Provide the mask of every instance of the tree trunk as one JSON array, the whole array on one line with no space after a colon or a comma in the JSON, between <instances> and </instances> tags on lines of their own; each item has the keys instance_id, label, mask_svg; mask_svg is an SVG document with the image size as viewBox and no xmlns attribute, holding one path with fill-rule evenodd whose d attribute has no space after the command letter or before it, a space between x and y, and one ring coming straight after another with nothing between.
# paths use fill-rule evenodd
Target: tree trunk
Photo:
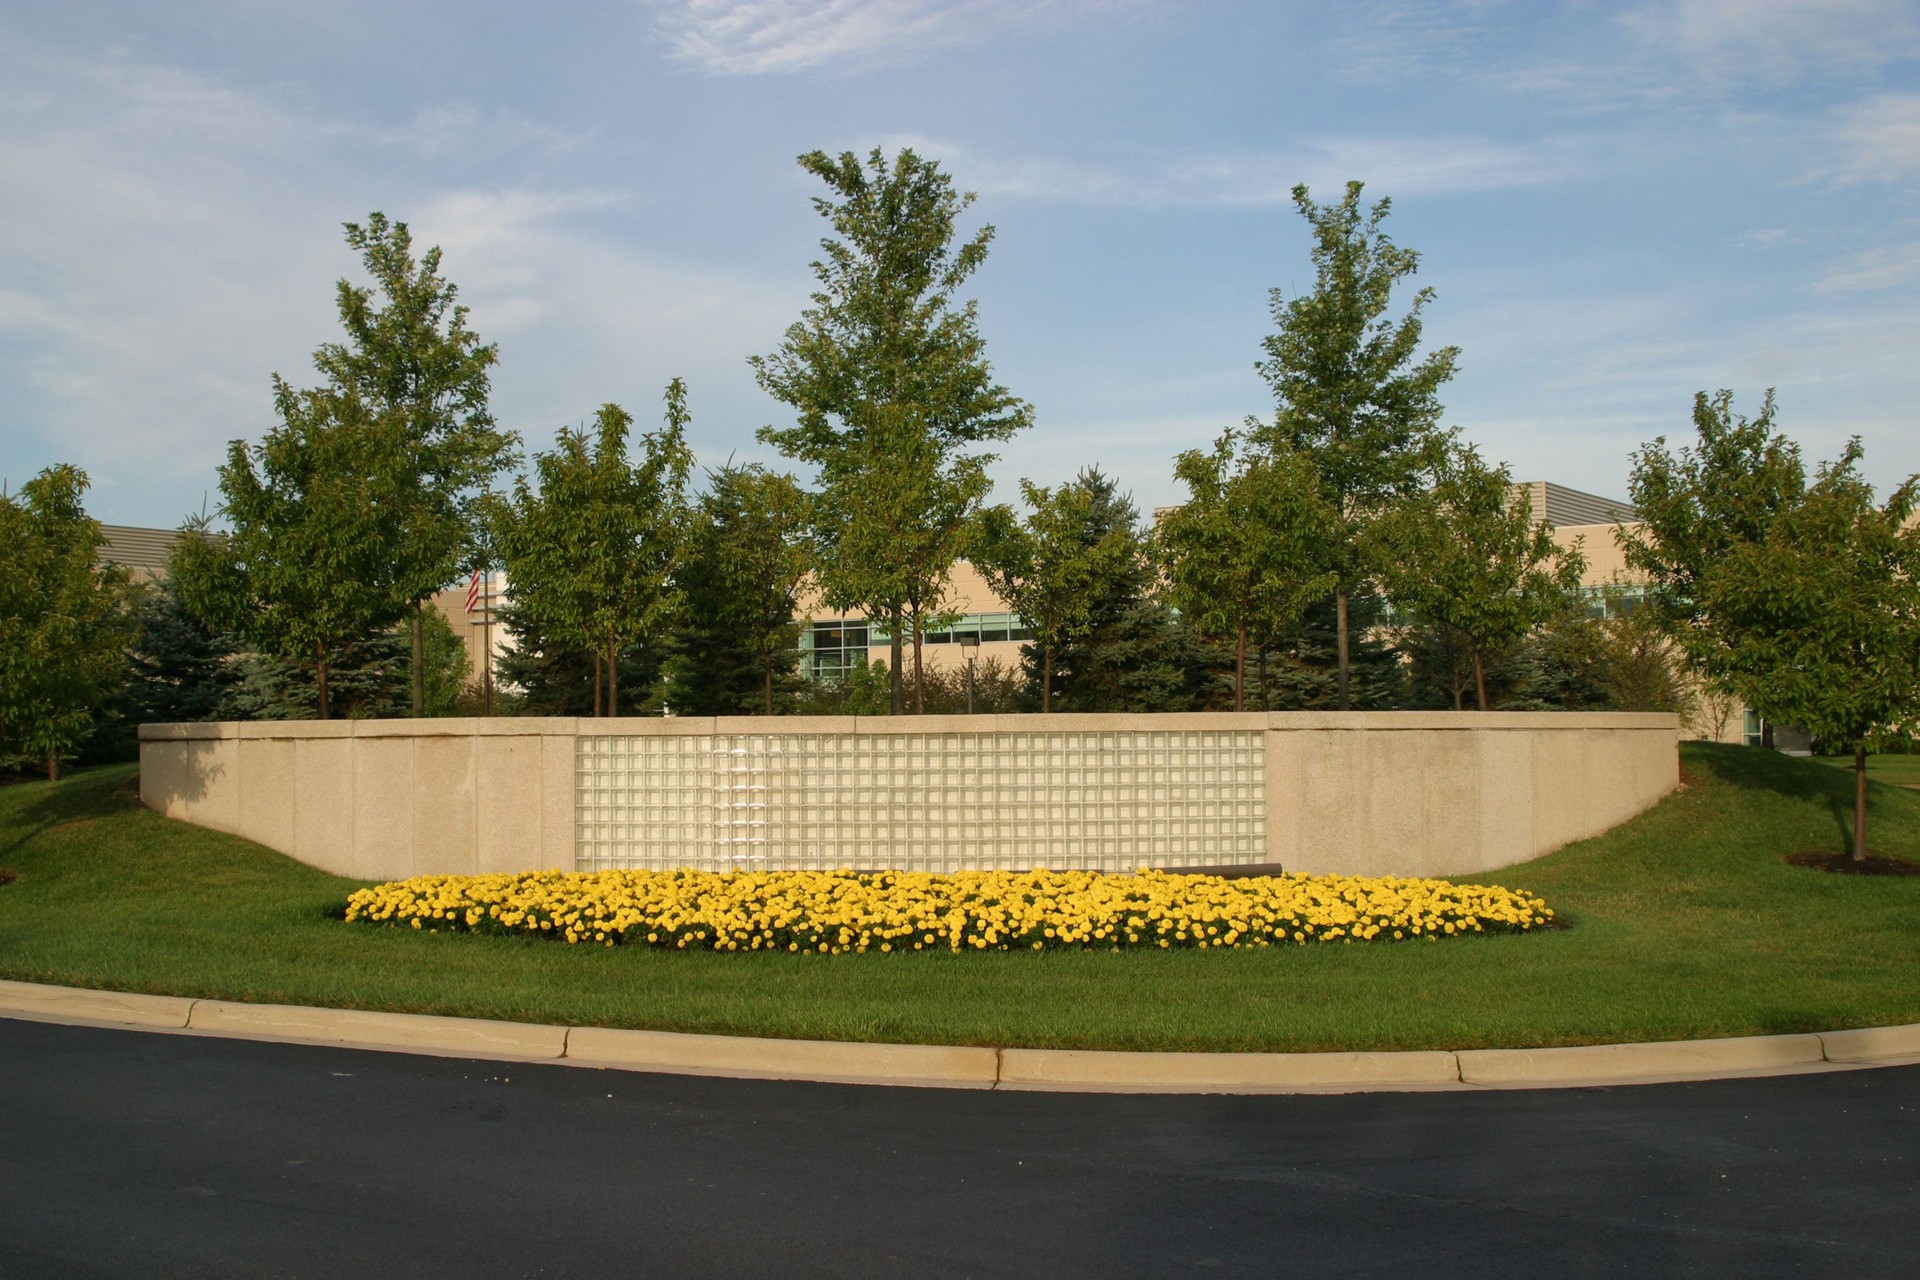
<instances>
[{"instance_id":1,"label":"tree trunk","mask_svg":"<svg viewBox=\"0 0 1920 1280\"><path fill-rule=\"evenodd\" d=\"M58 782L60 777L58 756L57 751L49 750L46 756L45 763L47 778L48 782Z\"/></svg>"},{"instance_id":2,"label":"tree trunk","mask_svg":"<svg viewBox=\"0 0 1920 1280\"><path fill-rule=\"evenodd\" d=\"M602 657L596 650L592 656L593 678L593 689L592 716L598 719L602 714L603 701L602 686Z\"/></svg>"},{"instance_id":3,"label":"tree trunk","mask_svg":"<svg viewBox=\"0 0 1920 1280\"><path fill-rule=\"evenodd\" d=\"M424 716L424 633L421 606L416 606L411 622L412 691L411 714L417 718Z\"/></svg>"},{"instance_id":4,"label":"tree trunk","mask_svg":"<svg viewBox=\"0 0 1920 1280\"><path fill-rule=\"evenodd\" d=\"M1260 697L1260 709L1263 714L1270 710L1268 691L1268 652L1263 643L1258 652L1258 673Z\"/></svg>"},{"instance_id":5,"label":"tree trunk","mask_svg":"<svg viewBox=\"0 0 1920 1280\"><path fill-rule=\"evenodd\" d=\"M327 666L324 653L317 645L315 666L317 686L318 718L323 721L330 719L330 711L327 680Z\"/></svg>"},{"instance_id":6,"label":"tree trunk","mask_svg":"<svg viewBox=\"0 0 1920 1280\"><path fill-rule=\"evenodd\" d=\"M1052 652L1051 643L1043 644L1042 675L1042 711L1044 715L1050 713L1052 662L1051 658Z\"/></svg>"},{"instance_id":7,"label":"tree trunk","mask_svg":"<svg viewBox=\"0 0 1920 1280\"><path fill-rule=\"evenodd\" d=\"M1244 683L1246 663L1247 630L1243 624L1237 630L1234 711L1239 712L1244 710ZM1345 687L1343 677L1342 686L1342 699L1343 707L1345 700L1344 691Z\"/></svg>"},{"instance_id":8,"label":"tree trunk","mask_svg":"<svg viewBox=\"0 0 1920 1280\"><path fill-rule=\"evenodd\" d=\"M773 690L772 657L771 653L763 654L764 670L763 686L764 694L765 714L771 717L774 713Z\"/></svg>"},{"instance_id":9,"label":"tree trunk","mask_svg":"<svg viewBox=\"0 0 1920 1280\"><path fill-rule=\"evenodd\" d=\"M924 691L923 640L919 610L915 609L913 624L914 704L915 715L924 715Z\"/></svg>"},{"instance_id":10,"label":"tree trunk","mask_svg":"<svg viewBox=\"0 0 1920 1280\"><path fill-rule=\"evenodd\" d=\"M1770 721L1763 718L1761 722L1761 748L1772 750L1774 745L1773 726Z\"/></svg>"},{"instance_id":11,"label":"tree trunk","mask_svg":"<svg viewBox=\"0 0 1920 1280\"><path fill-rule=\"evenodd\" d=\"M1351 710L1350 697L1349 617L1347 592L1343 589L1336 593L1337 629L1337 676L1338 708L1343 711Z\"/></svg>"},{"instance_id":12,"label":"tree trunk","mask_svg":"<svg viewBox=\"0 0 1920 1280\"><path fill-rule=\"evenodd\" d=\"M610 638L608 642L607 665L608 674L607 689L607 717L618 717L618 657L617 640Z\"/></svg>"},{"instance_id":13,"label":"tree trunk","mask_svg":"<svg viewBox=\"0 0 1920 1280\"><path fill-rule=\"evenodd\" d=\"M891 660L890 683L890 711L893 716L904 715L905 709L903 679L902 613L896 608L890 615L890 650Z\"/></svg>"},{"instance_id":14,"label":"tree trunk","mask_svg":"<svg viewBox=\"0 0 1920 1280\"><path fill-rule=\"evenodd\" d=\"M1867 753L1865 744L1856 747L1855 762L1856 785L1855 790L1855 819L1852 858L1855 863L1865 863L1867 856L1867 778L1866 765Z\"/></svg>"},{"instance_id":15,"label":"tree trunk","mask_svg":"<svg viewBox=\"0 0 1920 1280\"><path fill-rule=\"evenodd\" d=\"M1484 669L1483 655L1480 649L1476 646L1473 651L1473 660L1478 709L1483 712L1488 710L1488 697Z\"/></svg>"}]
</instances>

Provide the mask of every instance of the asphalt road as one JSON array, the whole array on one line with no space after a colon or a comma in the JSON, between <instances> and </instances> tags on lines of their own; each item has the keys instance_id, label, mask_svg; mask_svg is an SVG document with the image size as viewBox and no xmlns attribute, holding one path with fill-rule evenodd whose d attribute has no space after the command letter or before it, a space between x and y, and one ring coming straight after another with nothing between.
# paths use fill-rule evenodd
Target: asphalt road
<instances>
[{"instance_id":1,"label":"asphalt road","mask_svg":"<svg viewBox=\"0 0 1920 1280\"><path fill-rule=\"evenodd\" d=\"M1544 1091L1234 1098L1046 1095L750 1082L431 1058L0 1021L0 1277L685 1276L1648 1275L1920 1275L1920 1067L1695 1084Z\"/></svg>"}]
</instances>

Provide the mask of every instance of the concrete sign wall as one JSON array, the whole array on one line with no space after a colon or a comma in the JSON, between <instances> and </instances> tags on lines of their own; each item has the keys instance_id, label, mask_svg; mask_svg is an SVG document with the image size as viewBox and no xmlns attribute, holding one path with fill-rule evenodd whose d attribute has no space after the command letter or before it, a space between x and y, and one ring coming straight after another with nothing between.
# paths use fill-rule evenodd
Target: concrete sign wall
<instances>
[{"instance_id":1,"label":"concrete sign wall","mask_svg":"<svg viewBox=\"0 0 1920 1280\"><path fill-rule=\"evenodd\" d=\"M249 838L328 871L370 880L434 873L614 868L789 869L1132 868L1280 864L1288 870L1399 875L1467 874L1508 866L1605 830L1650 806L1677 784L1679 723L1673 715L1598 713L1255 713L1251 714L454 720L237 723L141 726L141 797L160 813Z\"/></svg>"}]
</instances>

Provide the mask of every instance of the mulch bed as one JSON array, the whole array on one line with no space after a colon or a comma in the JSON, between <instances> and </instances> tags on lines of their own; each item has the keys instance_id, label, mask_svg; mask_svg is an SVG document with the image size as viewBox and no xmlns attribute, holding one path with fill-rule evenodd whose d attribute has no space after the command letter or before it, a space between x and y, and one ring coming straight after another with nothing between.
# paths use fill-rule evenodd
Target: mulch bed
<instances>
[{"instance_id":1,"label":"mulch bed","mask_svg":"<svg viewBox=\"0 0 1920 1280\"><path fill-rule=\"evenodd\" d=\"M1920 876L1920 864L1913 861L1870 853L1864 861L1855 861L1849 853L1810 851L1789 855L1784 859L1788 864L1838 874L1881 876Z\"/></svg>"}]
</instances>

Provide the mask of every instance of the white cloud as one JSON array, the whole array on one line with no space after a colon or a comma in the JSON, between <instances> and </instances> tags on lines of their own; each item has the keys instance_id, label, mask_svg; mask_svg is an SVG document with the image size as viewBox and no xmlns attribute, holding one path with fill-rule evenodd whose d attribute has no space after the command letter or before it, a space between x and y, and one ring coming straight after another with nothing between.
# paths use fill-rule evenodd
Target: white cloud
<instances>
[{"instance_id":1,"label":"white cloud","mask_svg":"<svg viewBox=\"0 0 1920 1280\"><path fill-rule=\"evenodd\" d=\"M170 523L198 500L231 438L256 438L271 422L270 373L308 381L313 347L337 336L333 281L359 273L339 226L377 206L412 225L417 244L437 244L482 337L504 341L493 403L504 424L538 433L587 416L599 401L653 398L671 372L693 379L696 411L711 404L699 375L722 370L738 384L747 333L777 334L801 302L727 270L654 258L595 233L588 220L619 198L602 190L506 185L493 191L437 187L421 156L458 143L461 132L494 134L501 118L460 109L429 110L396 125L316 118L175 70L123 63L35 63L0 52L0 78L47 91L0 91L0 332L7 340L0 354L0 473L29 474L54 460L74 461L93 473L100 514L109 521ZM553 139L531 126L519 138L490 139L496 161L514 144L543 156Z\"/></svg>"},{"instance_id":2,"label":"white cloud","mask_svg":"<svg viewBox=\"0 0 1920 1280\"><path fill-rule=\"evenodd\" d=\"M1819 174L1843 183L1902 180L1920 173L1920 94L1886 94L1844 107L1837 113L1831 131L1833 159Z\"/></svg>"},{"instance_id":3,"label":"white cloud","mask_svg":"<svg viewBox=\"0 0 1920 1280\"><path fill-rule=\"evenodd\" d=\"M1675 55L1715 82L1792 81L1815 75L1870 70L1920 54L1920 27L1912 0L1675 0L1632 11L1624 21L1647 45Z\"/></svg>"},{"instance_id":4,"label":"white cloud","mask_svg":"<svg viewBox=\"0 0 1920 1280\"><path fill-rule=\"evenodd\" d=\"M910 62L940 50L985 42L1005 29L1128 6L1134 0L655 0L651 7L675 57L715 74L785 73L831 66L853 69Z\"/></svg>"},{"instance_id":5,"label":"white cloud","mask_svg":"<svg viewBox=\"0 0 1920 1280\"><path fill-rule=\"evenodd\" d=\"M1920 242L1892 248L1877 249L1857 256L1844 265L1829 272L1811 286L1813 292L1823 294L1860 293L1890 288L1920 277Z\"/></svg>"},{"instance_id":6,"label":"white cloud","mask_svg":"<svg viewBox=\"0 0 1920 1280\"><path fill-rule=\"evenodd\" d=\"M1304 181L1319 199L1335 198L1348 179L1362 180L1378 194L1411 195L1508 188L1554 182L1579 174L1580 164L1564 147L1547 150L1505 145L1469 136L1410 138L1329 137L1311 140L1292 152L1203 152L1184 157L1146 157L1129 166L1042 157L999 157L948 142L896 134L879 142L885 150L905 146L939 157L961 187L997 198L1063 203L1149 206L1268 206L1289 204L1293 186Z\"/></svg>"}]
</instances>

